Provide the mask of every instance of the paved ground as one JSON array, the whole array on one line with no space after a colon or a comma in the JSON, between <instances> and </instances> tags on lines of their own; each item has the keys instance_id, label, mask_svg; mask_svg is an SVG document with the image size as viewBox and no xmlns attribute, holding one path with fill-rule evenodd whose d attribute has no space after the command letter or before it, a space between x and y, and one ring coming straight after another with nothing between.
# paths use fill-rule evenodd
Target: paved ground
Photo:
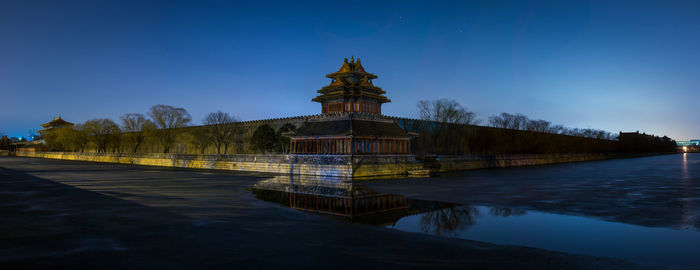
<instances>
[{"instance_id":1,"label":"paved ground","mask_svg":"<svg viewBox=\"0 0 700 270\"><path fill-rule=\"evenodd\" d=\"M654 268L618 260L566 254L522 247L504 246L404 232L348 222L323 216L301 212L258 200L246 189L267 175L134 166L21 158L0 158L0 269L52 268L99 269L124 269L303 268L381 268L385 269L406 268L547 269L641 269ZM435 188L425 189L425 180L412 180L405 183L423 189L392 188L392 181L366 182L376 188L425 197L436 197L443 190L447 195L443 199L472 201L456 190L449 178L439 179ZM500 192L485 191L472 193L485 199ZM526 189L521 185L515 189Z\"/></svg>"}]
</instances>

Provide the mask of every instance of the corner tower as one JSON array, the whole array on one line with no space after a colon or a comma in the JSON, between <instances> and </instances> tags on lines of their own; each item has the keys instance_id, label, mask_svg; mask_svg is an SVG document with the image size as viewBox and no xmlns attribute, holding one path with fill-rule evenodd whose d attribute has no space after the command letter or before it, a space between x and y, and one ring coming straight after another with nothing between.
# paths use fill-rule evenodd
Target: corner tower
<instances>
[{"instance_id":1,"label":"corner tower","mask_svg":"<svg viewBox=\"0 0 700 270\"><path fill-rule=\"evenodd\" d=\"M320 95L312 100L322 104L322 115L310 117L294 132L290 134L290 154L332 155L410 155L410 135L390 118L381 115L381 105L390 101L382 89L373 85L371 80L377 78L376 75L366 72L362 66L360 59L349 61L346 57L339 71L326 75L333 80L330 84L317 91Z\"/></svg>"},{"instance_id":2,"label":"corner tower","mask_svg":"<svg viewBox=\"0 0 700 270\"><path fill-rule=\"evenodd\" d=\"M381 114L381 104L391 102L384 94L387 93L380 88L373 85L372 80L378 78L374 74L366 72L363 67L359 58L355 61L354 57L349 60L346 58L338 71L325 76L332 79L330 85L324 87L317 91L320 95L312 100L322 104L322 114L326 114L344 112L362 112L376 114Z\"/></svg>"}]
</instances>

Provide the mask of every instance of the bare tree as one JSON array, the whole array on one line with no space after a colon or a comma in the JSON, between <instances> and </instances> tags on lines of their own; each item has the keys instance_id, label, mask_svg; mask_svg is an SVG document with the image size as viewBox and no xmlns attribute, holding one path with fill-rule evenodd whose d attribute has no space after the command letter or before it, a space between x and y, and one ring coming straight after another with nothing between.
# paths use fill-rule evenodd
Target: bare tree
<instances>
[{"instance_id":1,"label":"bare tree","mask_svg":"<svg viewBox=\"0 0 700 270\"><path fill-rule=\"evenodd\" d=\"M236 132L236 122L238 122L237 118L231 116L227 113L220 111L210 113L205 117L204 122L207 131L207 135L217 148L217 153L222 155L221 151L222 145L224 148L224 154L227 153L229 145L233 142Z\"/></svg>"},{"instance_id":2,"label":"bare tree","mask_svg":"<svg viewBox=\"0 0 700 270\"><path fill-rule=\"evenodd\" d=\"M494 127L507 129L518 130L524 130L527 128L528 118L521 114L510 114L505 112L498 115L490 116L489 121L490 125Z\"/></svg>"},{"instance_id":3,"label":"bare tree","mask_svg":"<svg viewBox=\"0 0 700 270\"><path fill-rule=\"evenodd\" d=\"M427 126L425 126L421 141L421 148L429 152L440 154L460 154L471 150L469 141L473 134L472 126L478 123L476 113L469 111L454 100L441 99L432 101L420 101L417 105L422 119Z\"/></svg>"},{"instance_id":4,"label":"bare tree","mask_svg":"<svg viewBox=\"0 0 700 270\"><path fill-rule=\"evenodd\" d=\"M567 128L561 125L555 125L550 127L549 132L555 134L565 134Z\"/></svg>"},{"instance_id":5,"label":"bare tree","mask_svg":"<svg viewBox=\"0 0 700 270\"><path fill-rule=\"evenodd\" d=\"M156 126L159 130L159 134L158 139L162 146L164 153L168 153L177 135L176 130L175 129L187 126L191 119L190 114L183 108L178 108L167 105L156 105L151 107L148 113Z\"/></svg>"},{"instance_id":6,"label":"bare tree","mask_svg":"<svg viewBox=\"0 0 700 270\"><path fill-rule=\"evenodd\" d=\"M121 131L118 126L117 126L116 130L110 135L109 144L112 149L113 154L114 153L121 153L122 151L123 141L123 137Z\"/></svg>"},{"instance_id":7,"label":"bare tree","mask_svg":"<svg viewBox=\"0 0 700 270\"><path fill-rule=\"evenodd\" d=\"M71 135L71 143L75 146L76 150L83 153L89 141L88 139L87 132L85 126L85 124L77 124L73 126L73 131L74 131Z\"/></svg>"},{"instance_id":8,"label":"bare tree","mask_svg":"<svg viewBox=\"0 0 700 270\"><path fill-rule=\"evenodd\" d=\"M551 123L547 121L543 120L527 120L525 130L544 133L549 132L550 132L551 128L550 130Z\"/></svg>"},{"instance_id":9,"label":"bare tree","mask_svg":"<svg viewBox=\"0 0 700 270\"><path fill-rule=\"evenodd\" d=\"M122 124L122 129L130 140L132 145L133 145L132 152L136 153L139 147L142 143L147 135L147 133L155 129L155 124L151 120L146 118L143 114L137 113L129 113L121 116Z\"/></svg>"},{"instance_id":10,"label":"bare tree","mask_svg":"<svg viewBox=\"0 0 700 270\"><path fill-rule=\"evenodd\" d=\"M440 235L454 235L461 231L463 231L476 224L476 219L480 214L477 208L470 206L456 206L452 205L444 208L438 208L432 211L425 213L420 216L420 227L423 232L431 232Z\"/></svg>"},{"instance_id":11,"label":"bare tree","mask_svg":"<svg viewBox=\"0 0 700 270\"><path fill-rule=\"evenodd\" d=\"M201 154L205 154L206 149L212 142L211 138L208 136L209 132L209 131L204 128L192 128L189 133L190 135L190 140L193 145L199 150Z\"/></svg>"},{"instance_id":12,"label":"bare tree","mask_svg":"<svg viewBox=\"0 0 700 270\"><path fill-rule=\"evenodd\" d=\"M427 101L421 101L418 103L421 119L424 120L450 124L456 124L473 125L478 123L478 121L476 113L469 111L454 100L440 99L441 100Z\"/></svg>"},{"instance_id":13,"label":"bare tree","mask_svg":"<svg viewBox=\"0 0 700 270\"><path fill-rule=\"evenodd\" d=\"M116 123L111 120L106 118L98 119L89 120L84 123L84 129L89 138L95 145L98 151L103 153L107 151L107 148L110 144L114 134L119 132L119 128Z\"/></svg>"}]
</instances>

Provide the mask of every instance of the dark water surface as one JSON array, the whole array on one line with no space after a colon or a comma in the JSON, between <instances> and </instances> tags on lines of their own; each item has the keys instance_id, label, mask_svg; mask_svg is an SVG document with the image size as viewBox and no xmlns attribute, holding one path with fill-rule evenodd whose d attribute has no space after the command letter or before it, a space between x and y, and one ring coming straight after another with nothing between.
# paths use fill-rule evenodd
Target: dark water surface
<instances>
[{"instance_id":1,"label":"dark water surface","mask_svg":"<svg viewBox=\"0 0 700 270\"><path fill-rule=\"evenodd\" d=\"M259 199L276 202L298 210L342 217L352 222L365 223L403 231L479 241L497 244L533 247L556 251L626 259L639 262L668 265L700 267L700 229L698 219L700 212L700 154L683 154L640 158L548 166L473 171L448 175L439 178L347 181L327 177L281 176L256 182L253 191Z\"/></svg>"},{"instance_id":2,"label":"dark water surface","mask_svg":"<svg viewBox=\"0 0 700 270\"><path fill-rule=\"evenodd\" d=\"M525 246L572 253L627 259L642 262L671 265L700 266L698 255L700 244L700 231L693 229L675 229L639 226L622 223L608 222L592 218L554 214L536 211L523 211L516 214L504 215L502 210L481 206L458 206L448 210L437 210L422 214L404 217L387 227L409 232L427 233L435 235L480 241L499 244ZM444 225L451 221L457 224Z\"/></svg>"}]
</instances>

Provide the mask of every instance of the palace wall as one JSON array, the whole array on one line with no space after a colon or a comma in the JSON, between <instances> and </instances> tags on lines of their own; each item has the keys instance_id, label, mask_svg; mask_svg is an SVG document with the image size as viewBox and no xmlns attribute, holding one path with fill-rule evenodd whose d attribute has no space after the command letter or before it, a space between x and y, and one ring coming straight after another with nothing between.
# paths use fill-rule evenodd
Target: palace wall
<instances>
[{"instance_id":1,"label":"palace wall","mask_svg":"<svg viewBox=\"0 0 700 270\"><path fill-rule=\"evenodd\" d=\"M585 153L646 152L674 152L676 147L673 143L658 142L653 140L627 140L625 136L620 137L619 141L615 140L599 139L559 134L545 133L521 130L513 130L483 126L451 125L450 133L436 136L427 131L439 125L438 123L416 119L376 115L365 113L357 117L367 120L391 120L408 132L420 135L411 139L411 153L421 159L425 156L438 155L484 155L507 154L562 154ZM285 124L290 124L298 128L306 121L314 121L329 117L325 115L308 115L293 117L237 122L238 130L234 142L230 145L226 154L259 154L250 144L253 134L258 127L266 124L277 130ZM217 154L217 148L211 144L202 151L197 145L194 135L198 129L206 128L204 126L192 126L176 129L177 136L170 150L172 153L185 154ZM163 151L156 134L150 134L138 148L138 153L162 153ZM108 152L131 152L133 146L128 137L130 133L122 133L120 149L108 149ZM49 151L78 151L73 147L53 148L47 145ZM83 150L90 152L97 151L93 145L89 145ZM285 148L284 153L290 150Z\"/></svg>"},{"instance_id":2,"label":"palace wall","mask_svg":"<svg viewBox=\"0 0 700 270\"><path fill-rule=\"evenodd\" d=\"M444 172L491 168L500 168L513 167L567 163L601 160L623 158L629 158L659 155L665 153L581 153L579 154L576 153L572 154L518 154L496 155L473 155L451 156L440 156L432 158L426 158L423 165L432 172Z\"/></svg>"},{"instance_id":3,"label":"palace wall","mask_svg":"<svg viewBox=\"0 0 700 270\"><path fill-rule=\"evenodd\" d=\"M576 162L658 155L658 153L643 153L639 154L627 153L557 154L484 155L454 156L442 156L417 162L413 155L380 155L376 156L324 155L288 155L284 154L270 155L200 155L178 154L135 154L56 152L14 152L15 156L83 161L170 167L204 169L259 172L282 174L293 174L360 178L367 177L407 175L411 171L429 169L431 173L491 168L499 168Z\"/></svg>"},{"instance_id":4,"label":"palace wall","mask_svg":"<svg viewBox=\"0 0 700 270\"><path fill-rule=\"evenodd\" d=\"M412 155L361 156L339 155L289 155L285 154L267 155L204 155L174 154L92 153L86 152L82 153L72 152L15 152L16 156L82 161L156 166L186 168L228 170L288 174L346 177L363 177L389 175L404 175L409 171L423 168L422 164L415 161Z\"/></svg>"}]
</instances>

